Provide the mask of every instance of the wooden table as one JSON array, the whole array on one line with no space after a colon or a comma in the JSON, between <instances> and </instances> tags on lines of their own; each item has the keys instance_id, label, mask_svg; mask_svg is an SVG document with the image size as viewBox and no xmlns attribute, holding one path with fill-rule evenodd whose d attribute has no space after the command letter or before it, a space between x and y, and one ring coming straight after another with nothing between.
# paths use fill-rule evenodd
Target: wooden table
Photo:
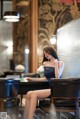
<instances>
[{"instance_id":1,"label":"wooden table","mask_svg":"<svg viewBox=\"0 0 80 119\"><path fill-rule=\"evenodd\" d=\"M48 89L49 89L49 85L48 81L39 81L37 82L20 82L20 84L18 94L21 95L21 103L22 101L23 95L25 95L28 91L35 90Z\"/></svg>"}]
</instances>

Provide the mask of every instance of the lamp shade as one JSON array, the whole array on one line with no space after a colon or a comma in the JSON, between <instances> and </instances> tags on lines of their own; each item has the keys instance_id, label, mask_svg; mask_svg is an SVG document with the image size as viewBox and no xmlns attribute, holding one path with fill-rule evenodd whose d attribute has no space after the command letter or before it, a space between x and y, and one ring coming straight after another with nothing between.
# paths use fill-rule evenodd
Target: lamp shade
<instances>
[{"instance_id":1,"label":"lamp shade","mask_svg":"<svg viewBox=\"0 0 80 119\"><path fill-rule=\"evenodd\" d=\"M4 18L3 16L4 19L9 18L20 18L20 14L18 12L14 11L6 11L4 14Z\"/></svg>"},{"instance_id":2,"label":"lamp shade","mask_svg":"<svg viewBox=\"0 0 80 119\"><path fill-rule=\"evenodd\" d=\"M6 19L5 20L5 21L10 22L19 22L19 19L15 18L8 18Z\"/></svg>"},{"instance_id":3,"label":"lamp shade","mask_svg":"<svg viewBox=\"0 0 80 119\"><path fill-rule=\"evenodd\" d=\"M7 11L4 13L4 17L3 17L5 21L12 22L18 22L20 17L20 13L19 13L15 11Z\"/></svg>"},{"instance_id":4,"label":"lamp shade","mask_svg":"<svg viewBox=\"0 0 80 119\"><path fill-rule=\"evenodd\" d=\"M28 0L26 1L24 0L19 2L18 1L17 6L28 6L29 5L29 1Z\"/></svg>"}]
</instances>

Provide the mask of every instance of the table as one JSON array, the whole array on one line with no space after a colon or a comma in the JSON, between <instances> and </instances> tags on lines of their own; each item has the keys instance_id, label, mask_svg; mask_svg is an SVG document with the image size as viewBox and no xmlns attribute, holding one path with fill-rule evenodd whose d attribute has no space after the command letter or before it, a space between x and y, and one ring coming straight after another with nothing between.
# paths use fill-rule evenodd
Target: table
<instances>
[{"instance_id":1,"label":"table","mask_svg":"<svg viewBox=\"0 0 80 119\"><path fill-rule=\"evenodd\" d=\"M20 84L18 94L26 94L28 91L33 90L47 89L49 88L49 84L48 81L39 81L37 82L20 82Z\"/></svg>"},{"instance_id":2,"label":"table","mask_svg":"<svg viewBox=\"0 0 80 119\"><path fill-rule=\"evenodd\" d=\"M28 91L35 90L48 89L49 89L49 82L47 81L38 81L36 82L20 82L20 84L18 94L21 95L21 103L22 101L23 95L25 95Z\"/></svg>"}]
</instances>

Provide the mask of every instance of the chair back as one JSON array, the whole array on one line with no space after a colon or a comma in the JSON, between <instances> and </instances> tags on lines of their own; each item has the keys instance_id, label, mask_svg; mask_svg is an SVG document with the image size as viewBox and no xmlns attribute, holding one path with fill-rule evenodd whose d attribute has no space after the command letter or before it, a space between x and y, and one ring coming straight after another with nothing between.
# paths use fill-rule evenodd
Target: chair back
<instances>
[{"instance_id":1,"label":"chair back","mask_svg":"<svg viewBox=\"0 0 80 119\"><path fill-rule=\"evenodd\" d=\"M66 79L58 80L55 79L51 80L51 96L56 97L80 97L80 79L76 80L72 79Z\"/></svg>"},{"instance_id":2,"label":"chair back","mask_svg":"<svg viewBox=\"0 0 80 119\"><path fill-rule=\"evenodd\" d=\"M0 79L0 98L12 98L17 96L18 94L19 87L20 81L19 80L9 79Z\"/></svg>"}]
</instances>

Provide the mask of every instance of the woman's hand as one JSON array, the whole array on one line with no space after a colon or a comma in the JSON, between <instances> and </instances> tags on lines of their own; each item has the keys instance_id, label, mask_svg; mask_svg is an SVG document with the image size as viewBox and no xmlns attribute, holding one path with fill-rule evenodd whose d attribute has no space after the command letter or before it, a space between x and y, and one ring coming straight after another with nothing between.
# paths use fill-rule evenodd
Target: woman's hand
<instances>
[{"instance_id":1,"label":"woman's hand","mask_svg":"<svg viewBox=\"0 0 80 119\"><path fill-rule=\"evenodd\" d=\"M59 61L56 59L54 62L54 67L58 66Z\"/></svg>"},{"instance_id":2,"label":"woman's hand","mask_svg":"<svg viewBox=\"0 0 80 119\"><path fill-rule=\"evenodd\" d=\"M32 78L31 77L27 77L26 80L28 81L32 81Z\"/></svg>"}]
</instances>

